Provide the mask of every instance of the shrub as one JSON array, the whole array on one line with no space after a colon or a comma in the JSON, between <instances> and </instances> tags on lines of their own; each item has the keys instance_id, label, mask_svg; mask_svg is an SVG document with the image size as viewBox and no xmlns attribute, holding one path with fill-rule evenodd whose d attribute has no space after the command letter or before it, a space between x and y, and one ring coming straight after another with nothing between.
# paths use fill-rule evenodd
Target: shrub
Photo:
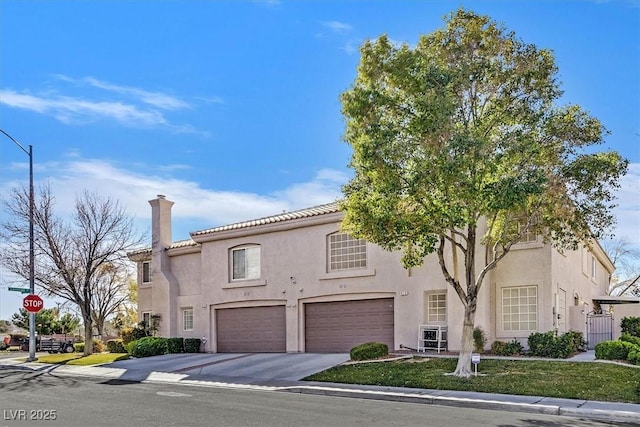
<instances>
[{"instance_id":1,"label":"shrub","mask_svg":"<svg viewBox=\"0 0 640 427\"><path fill-rule=\"evenodd\" d=\"M9 346L5 344L4 341L0 341L0 351L3 351L7 349L8 347Z\"/></svg>"},{"instance_id":2,"label":"shrub","mask_svg":"<svg viewBox=\"0 0 640 427\"><path fill-rule=\"evenodd\" d=\"M128 344L130 342L140 339L149 335L146 329L137 325L136 327L132 328L122 328L120 331L120 336L124 344Z\"/></svg>"},{"instance_id":3,"label":"shrub","mask_svg":"<svg viewBox=\"0 0 640 427\"><path fill-rule=\"evenodd\" d=\"M574 353L578 351L582 351L586 350L586 342L582 333L577 331L568 331L561 337L566 340L571 349L570 354Z\"/></svg>"},{"instance_id":4,"label":"shrub","mask_svg":"<svg viewBox=\"0 0 640 427\"><path fill-rule=\"evenodd\" d=\"M596 359L615 360L627 360L630 351L639 348L632 343L618 340L616 341L605 341L598 343L595 347L595 353Z\"/></svg>"},{"instance_id":5,"label":"shrub","mask_svg":"<svg viewBox=\"0 0 640 427\"><path fill-rule=\"evenodd\" d=\"M627 361L635 365L640 365L640 348L636 348L638 349L633 349L629 351L627 358Z\"/></svg>"},{"instance_id":6,"label":"shrub","mask_svg":"<svg viewBox=\"0 0 640 427\"><path fill-rule=\"evenodd\" d=\"M640 337L640 317L624 317L621 321L621 331L628 334L636 337Z\"/></svg>"},{"instance_id":7,"label":"shrub","mask_svg":"<svg viewBox=\"0 0 640 427\"><path fill-rule=\"evenodd\" d=\"M509 356L518 355L522 354L524 349L522 345L515 337L512 341L508 342L499 341L495 341L491 346L491 353L500 356Z\"/></svg>"},{"instance_id":8,"label":"shrub","mask_svg":"<svg viewBox=\"0 0 640 427\"><path fill-rule=\"evenodd\" d=\"M388 355L388 345L383 343L375 342L369 342L358 345L350 350L350 356L351 360L366 360L375 359L384 356Z\"/></svg>"},{"instance_id":9,"label":"shrub","mask_svg":"<svg viewBox=\"0 0 640 427\"><path fill-rule=\"evenodd\" d=\"M124 344L122 339L112 339L107 341L106 345L109 352L114 353L125 353L126 351Z\"/></svg>"},{"instance_id":10,"label":"shrub","mask_svg":"<svg viewBox=\"0 0 640 427\"><path fill-rule=\"evenodd\" d=\"M105 351L105 345L103 341L99 339L94 338L93 340L92 338L92 349L93 353L101 353Z\"/></svg>"},{"instance_id":11,"label":"shrub","mask_svg":"<svg viewBox=\"0 0 640 427\"><path fill-rule=\"evenodd\" d=\"M101 353L105 350L105 346L104 342L98 339L94 338L92 341L92 352L95 353ZM80 342L78 343L74 343L74 348L76 352L84 352L85 344L85 342Z\"/></svg>"},{"instance_id":12,"label":"shrub","mask_svg":"<svg viewBox=\"0 0 640 427\"><path fill-rule=\"evenodd\" d=\"M482 353L486 344L487 340L486 335L484 331L481 327L475 327L473 331L474 348L476 353Z\"/></svg>"},{"instance_id":13,"label":"shrub","mask_svg":"<svg viewBox=\"0 0 640 427\"><path fill-rule=\"evenodd\" d=\"M184 341L184 352L187 353L198 353L200 352L201 340L200 338L185 338Z\"/></svg>"},{"instance_id":14,"label":"shrub","mask_svg":"<svg viewBox=\"0 0 640 427\"><path fill-rule=\"evenodd\" d=\"M640 337L634 336L629 334L625 332L621 334L620 340L623 341L629 342L636 345L640 347Z\"/></svg>"},{"instance_id":15,"label":"shrub","mask_svg":"<svg viewBox=\"0 0 640 427\"><path fill-rule=\"evenodd\" d=\"M176 337L172 338L168 338L167 341L167 353L183 353L184 351L184 339L181 337Z\"/></svg>"},{"instance_id":16,"label":"shrub","mask_svg":"<svg viewBox=\"0 0 640 427\"><path fill-rule=\"evenodd\" d=\"M167 339L158 337L146 337L136 340L134 345L132 345L130 354L135 357L146 357L158 355L162 355L167 353Z\"/></svg>"},{"instance_id":17,"label":"shrub","mask_svg":"<svg viewBox=\"0 0 640 427\"><path fill-rule=\"evenodd\" d=\"M124 344L126 351L129 355L132 355L133 351L133 349L137 343L137 340L136 340L128 343Z\"/></svg>"},{"instance_id":18,"label":"shrub","mask_svg":"<svg viewBox=\"0 0 640 427\"><path fill-rule=\"evenodd\" d=\"M553 358L566 358L575 353L584 346L583 334L575 331L571 331L559 336L553 331L549 331L544 333L533 333L529 336L528 341L529 350L533 356Z\"/></svg>"}]
</instances>

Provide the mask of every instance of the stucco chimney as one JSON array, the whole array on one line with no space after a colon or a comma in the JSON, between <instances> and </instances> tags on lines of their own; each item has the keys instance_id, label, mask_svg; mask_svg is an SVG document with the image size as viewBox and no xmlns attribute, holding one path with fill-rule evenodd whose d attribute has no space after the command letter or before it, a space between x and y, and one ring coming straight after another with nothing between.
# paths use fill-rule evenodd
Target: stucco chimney
<instances>
[{"instance_id":1,"label":"stucco chimney","mask_svg":"<svg viewBox=\"0 0 640 427\"><path fill-rule=\"evenodd\" d=\"M171 209L174 204L174 202L167 200L164 195L158 195L156 199L150 200L149 203L152 207L152 251L163 250L172 244L171 221Z\"/></svg>"},{"instance_id":2,"label":"stucco chimney","mask_svg":"<svg viewBox=\"0 0 640 427\"><path fill-rule=\"evenodd\" d=\"M171 220L171 208L175 203L166 199L164 195L158 195L157 198L149 201L152 208L152 250L151 271L153 279L153 286L151 291L152 307L153 313L161 316L158 333L162 336L176 336L177 331L176 304L178 292L178 283L171 271L171 263L166 249L172 245Z\"/></svg>"}]
</instances>

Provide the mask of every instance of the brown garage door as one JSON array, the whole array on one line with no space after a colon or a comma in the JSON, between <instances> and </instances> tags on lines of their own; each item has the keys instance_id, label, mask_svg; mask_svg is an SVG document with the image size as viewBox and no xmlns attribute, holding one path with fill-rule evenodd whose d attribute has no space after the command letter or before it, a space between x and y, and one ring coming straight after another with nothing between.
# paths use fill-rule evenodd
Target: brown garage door
<instances>
[{"instance_id":1,"label":"brown garage door","mask_svg":"<svg viewBox=\"0 0 640 427\"><path fill-rule=\"evenodd\" d=\"M264 306L260 307L234 308L230 309L216 309L217 338L217 352L286 352L286 335L285 306Z\"/></svg>"},{"instance_id":2,"label":"brown garage door","mask_svg":"<svg viewBox=\"0 0 640 427\"><path fill-rule=\"evenodd\" d=\"M347 352L356 345L366 342L375 341L386 343L391 351L394 347L394 302L392 297L384 299L376 299L305 304L305 346L306 352Z\"/></svg>"}]
</instances>

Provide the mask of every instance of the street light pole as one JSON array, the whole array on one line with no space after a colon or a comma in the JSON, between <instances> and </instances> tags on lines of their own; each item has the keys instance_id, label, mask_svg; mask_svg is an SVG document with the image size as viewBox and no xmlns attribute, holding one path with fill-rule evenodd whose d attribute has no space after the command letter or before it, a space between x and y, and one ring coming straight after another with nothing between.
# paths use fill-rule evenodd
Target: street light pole
<instances>
[{"instance_id":1,"label":"street light pole","mask_svg":"<svg viewBox=\"0 0 640 427\"><path fill-rule=\"evenodd\" d=\"M28 152L16 139L0 128L0 132L11 140L23 151L29 156L29 289L31 295L35 294L35 267L34 263L35 259L34 246L34 197L33 174L33 146L29 145ZM35 330L35 313L29 313L29 356L27 359L28 362L38 360L35 356L36 343Z\"/></svg>"}]
</instances>

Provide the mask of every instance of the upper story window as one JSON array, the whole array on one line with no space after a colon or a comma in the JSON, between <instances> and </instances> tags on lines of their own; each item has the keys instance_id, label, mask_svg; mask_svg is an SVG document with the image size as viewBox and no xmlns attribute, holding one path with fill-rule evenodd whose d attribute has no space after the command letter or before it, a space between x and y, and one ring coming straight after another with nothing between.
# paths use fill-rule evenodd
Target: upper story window
<instances>
[{"instance_id":1,"label":"upper story window","mask_svg":"<svg viewBox=\"0 0 640 427\"><path fill-rule=\"evenodd\" d=\"M366 241L363 239L355 239L346 233L335 233L328 236L328 267L329 271L359 268L367 268L367 260Z\"/></svg>"},{"instance_id":2,"label":"upper story window","mask_svg":"<svg viewBox=\"0 0 640 427\"><path fill-rule=\"evenodd\" d=\"M594 281L598 280L597 279L597 261L595 257L593 256L591 256L591 279Z\"/></svg>"},{"instance_id":3,"label":"upper story window","mask_svg":"<svg viewBox=\"0 0 640 427\"><path fill-rule=\"evenodd\" d=\"M152 264L148 261L146 261L142 263L142 283L150 283L151 281L151 273L150 264Z\"/></svg>"},{"instance_id":4,"label":"upper story window","mask_svg":"<svg viewBox=\"0 0 640 427\"><path fill-rule=\"evenodd\" d=\"M235 248L231 250L231 274L232 280L244 280L259 279L261 274L260 245L252 245Z\"/></svg>"},{"instance_id":5,"label":"upper story window","mask_svg":"<svg viewBox=\"0 0 640 427\"><path fill-rule=\"evenodd\" d=\"M518 222L518 233L522 235L518 243L528 243L537 242L537 235L534 230L531 229L531 227L527 228L527 220L523 219Z\"/></svg>"}]
</instances>

